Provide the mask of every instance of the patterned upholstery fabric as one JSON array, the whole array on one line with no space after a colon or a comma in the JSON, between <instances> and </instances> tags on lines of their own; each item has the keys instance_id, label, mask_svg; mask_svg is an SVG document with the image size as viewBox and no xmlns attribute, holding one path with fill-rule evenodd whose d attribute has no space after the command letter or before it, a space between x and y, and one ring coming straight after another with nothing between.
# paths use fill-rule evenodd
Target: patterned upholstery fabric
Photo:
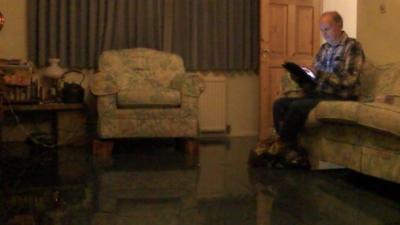
<instances>
[{"instance_id":1,"label":"patterned upholstery fabric","mask_svg":"<svg viewBox=\"0 0 400 225\"><path fill-rule=\"evenodd\" d=\"M139 88L132 90L123 90L117 93L117 106L121 108L144 107L179 107L181 102L180 97L181 96L179 91L161 87L154 88Z\"/></svg>"},{"instance_id":2,"label":"patterned upholstery fabric","mask_svg":"<svg viewBox=\"0 0 400 225\"><path fill-rule=\"evenodd\" d=\"M338 101L323 101L311 112L306 122L306 128L299 137L300 145L307 149L311 157L311 162L324 161L347 167L365 174L400 183L400 64L379 67L367 62L364 68L364 72L360 79L361 85L360 89L361 95L358 102ZM299 92L297 87L287 80L289 76L286 76L282 82L284 93L288 96ZM314 125L316 119L318 126ZM313 126L309 126L312 122Z\"/></svg>"},{"instance_id":3,"label":"patterned upholstery fabric","mask_svg":"<svg viewBox=\"0 0 400 225\"><path fill-rule=\"evenodd\" d=\"M198 99L204 88L203 80L196 74L185 73L182 58L176 55L149 49L138 48L134 49L113 50L106 51L100 56L99 63L100 72L96 74L90 85L92 93L97 95L98 121L98 135L102 138L156 137L196 137L198 133Z\"/></svg>"},{"instance_id":4,"label":"patterned upholstery fabric","mask_svg":"<svg viewBox=\"0 0 400 225\"><path fill-rule=\"evenodd\" d=\"M346 101L322 101L314 111L318 120L325 121L339 121L345 123L357 123L358 119L358 116L360 105L358 102Z\"/></svg>"},{"instance_id":5,"label":"patterned upholstery fabric","mask_svg":"<svg viewBox=\"0 0 400 225\"><path fill-rule=\"evenodd\" d=\"M116 82L113 77L109 74L102 72L97 72L92 78L90 82L90 89L93 94L99 96L114 94L118 93L118 88Z\"/></svg>"},{"instance_id":6,"label":"patterned upholstery fabric","mask_svg":"<svg viewBox=\"0 0 400 225\"><path fill-rule=\"evenodd\" d=\"M366 104L362 104L360 108L360 112L358 116L359 120L358 124L374 129L385 132L394 134L400 136L400 107L386 104L382 103L370 103Z\"/></svg>"},{"instance_id":7,"label":"patterned upholstery fabric","mask_svg":"<svg viewBox=\"0 0 400 225\"><path fill-rule=\"evenodd\" d=\"M112 50L103 52L99 60L99 67L100 71L104 72L114 77L119 83L119 85L141 82L147 79L147 80L164 86L164 87L168 86L170 82L175 76L177 74L186 72L185 71L182 58L176 55L151 49L139 48L134 49ZM135 76L131 76L132 73L139 73ZM128 76L121 76L121 74L125 74Z\"/></svg>"},{"instance_id":8,"label":"patterned upholstery fabric","mask_svg":"<svg viewBox=\"0 0 400 225\"><path fill-rule=\"evenodd\" d=\"M376 96L387 95L394 95L399 96L400 94L400 64L395 64L390 67L385 69L382 73L376 73L377 79L376 87L375 92L375 98Z\"/></svg>"}]
</instances>

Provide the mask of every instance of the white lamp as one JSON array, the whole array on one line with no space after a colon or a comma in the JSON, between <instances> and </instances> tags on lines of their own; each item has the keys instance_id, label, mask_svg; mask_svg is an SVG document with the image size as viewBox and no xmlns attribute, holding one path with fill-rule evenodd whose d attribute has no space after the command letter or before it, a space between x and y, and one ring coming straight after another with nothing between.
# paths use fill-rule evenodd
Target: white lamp
<instances>
[{"instance_id":1,"label":"white lamp","mask_svg":"<svg viewBox=\"0 0 400 225\"><path fill-rule=\"evenodd\" d=\"M42 90L42 99L46 101L57 101L58 99L59 85L60 79L63 74L66 70L59 65L60 59L58 58L49 58L49 66L44 69L43 74L42 84L43 89Z\"/></svg>"},{"instance_id":2,"label":"white lamp","mask_svg":"<svg viewBox=\"0 0 400 225\"><path fill-rule=\"evenodd\" d=\"M59 66L60 59L58 58L49 58L49 63L50 65L46 68L44 72L44 76L49 77L47 78L57 79L61 78L62 75L65 71L66 70Z\"/></svg>"}]
</instances>

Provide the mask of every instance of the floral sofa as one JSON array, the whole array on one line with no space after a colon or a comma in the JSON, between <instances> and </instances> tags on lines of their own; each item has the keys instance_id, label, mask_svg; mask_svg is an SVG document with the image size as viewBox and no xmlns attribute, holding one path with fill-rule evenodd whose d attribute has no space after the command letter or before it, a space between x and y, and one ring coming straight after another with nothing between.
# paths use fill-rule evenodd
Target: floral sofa
<instances>
[{"instance_id":1,"label":"floral sofa","mask_svg":"<svg viewBox=\"0 0 400 225\"><path fill-rule=\"evenodd\" d=\"M301 146L308 150L313 168L318 168L321 162L327 162L346 167L365 174L400 183L400 64L389 65L384 68L375 66L367 62L360 80L361 85L360 89L361 95L359 101L323 101L312 111L307 119L304 130L301 134L299 140ZM299 96L299 89L288 76L283 76L283 93L287 96Z\"/></svg>"},{"instance_id":2,"label":"floral sofa","mask_svg":"<svg viewBox=\"0 0 400 225\"><path fill-rule=\"evenodd\" d=\"M99 60L99 72L93 76L90 86L91 92L97 96L97 103L98 117L97 130L99 137L103 139L114 138L153 137L196 137L198 133L198 99L204 88L204 84L198 75L186 73L182 58L174 54L143 48L134 48L136 49L109 50L102 53Z\"/></svg>"}]
</instances>

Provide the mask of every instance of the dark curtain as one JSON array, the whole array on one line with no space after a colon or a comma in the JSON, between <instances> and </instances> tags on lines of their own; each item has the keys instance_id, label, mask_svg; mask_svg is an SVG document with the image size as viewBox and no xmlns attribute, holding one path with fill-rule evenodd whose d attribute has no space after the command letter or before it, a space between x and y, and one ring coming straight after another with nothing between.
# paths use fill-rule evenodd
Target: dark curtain
<instances>
[{"instance_id":1,"label":"dark curtain","mask_svg":"<svg viewBox=\"0 0 400 225\"><path fill-rule=\"evenodd\" d=\"M139 46L158 49L162 49L163 19L164 0L28 0L29 54L30 59L38 66L46 66L48 58L57 57L61 59L61 64L69 67L88 68L92 68L96 66L99 54L104 50L109 49L130 48Z\"/></svg>"},{"instance_id":2,"label":"dark curtain","mask_svg":"<svg viewBox=\"0 0 400 225\"><path fill-rule=\"evenodd\" d=\"M233 70L256 69L258 65L259 23L259 0L202 0L198 1L178 0L174 0L173 13L174 17L173 22L172 43L172 51L181 55L184 57L187 68L191 69L214 70Z\"/></svg>"},{"instance_id":3,"label":"dark curtain","mask_svg":"<svg viewBox=\"0 0 400 225\"><path fill-rule=\"evenodd\" d=\"M258 49L259 11L258 0L28 0L29 22L29 58L40 67L46 65L48 58L59 57L64 66L80 68L96 68L98 56L103 50L140 47L144 47L173 52L182 56L186 66L189 70L233 70L256 69L258 64Z\"/></svg>"}]
</instances>

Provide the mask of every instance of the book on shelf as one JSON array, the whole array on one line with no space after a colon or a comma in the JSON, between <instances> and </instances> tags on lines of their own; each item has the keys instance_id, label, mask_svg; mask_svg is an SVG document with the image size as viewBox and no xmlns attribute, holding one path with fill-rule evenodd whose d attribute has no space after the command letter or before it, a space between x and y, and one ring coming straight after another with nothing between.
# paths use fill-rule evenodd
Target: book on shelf
<instances>
[{"instance_id":1,"label":"book on shelf","mask_svg":"<svg viewBox=\"0 0 400 225\"><path fill-rule=\"evenodd\" d=\"M30 61L19 59L8 59L0 58L0 69L5 70L12 69L10 70L15 69L28 70L32 69L33 65Z\"/></svg>"},{"instance_id":2,"label":"book on shelf","mask_svg":"<svg viewBox=\"0 0 400 225\"><path fill-rule=\"evenodd\" d=\"M32 77L32 73L28 71L24 70L20 70L18 69L16 70L15 70L11 73L5 73L3 78L5 82L6 85L21 86L27 86L31 85Z\"/></svg>"},{"instance_id":3,"label":"book on shelf","mask_svg":"<svg viewBox=\"0 0 400 225\"><path fill-rule=\"evenodd\" d=\"M3 104L26 104L37 103L39 99L38 82L33 80L33 67L31 62L23 60L17 59L0 59L0 67L1 79L4 85L3 89L3 97L4 99Z\"/></svg>"}]
</instances>

